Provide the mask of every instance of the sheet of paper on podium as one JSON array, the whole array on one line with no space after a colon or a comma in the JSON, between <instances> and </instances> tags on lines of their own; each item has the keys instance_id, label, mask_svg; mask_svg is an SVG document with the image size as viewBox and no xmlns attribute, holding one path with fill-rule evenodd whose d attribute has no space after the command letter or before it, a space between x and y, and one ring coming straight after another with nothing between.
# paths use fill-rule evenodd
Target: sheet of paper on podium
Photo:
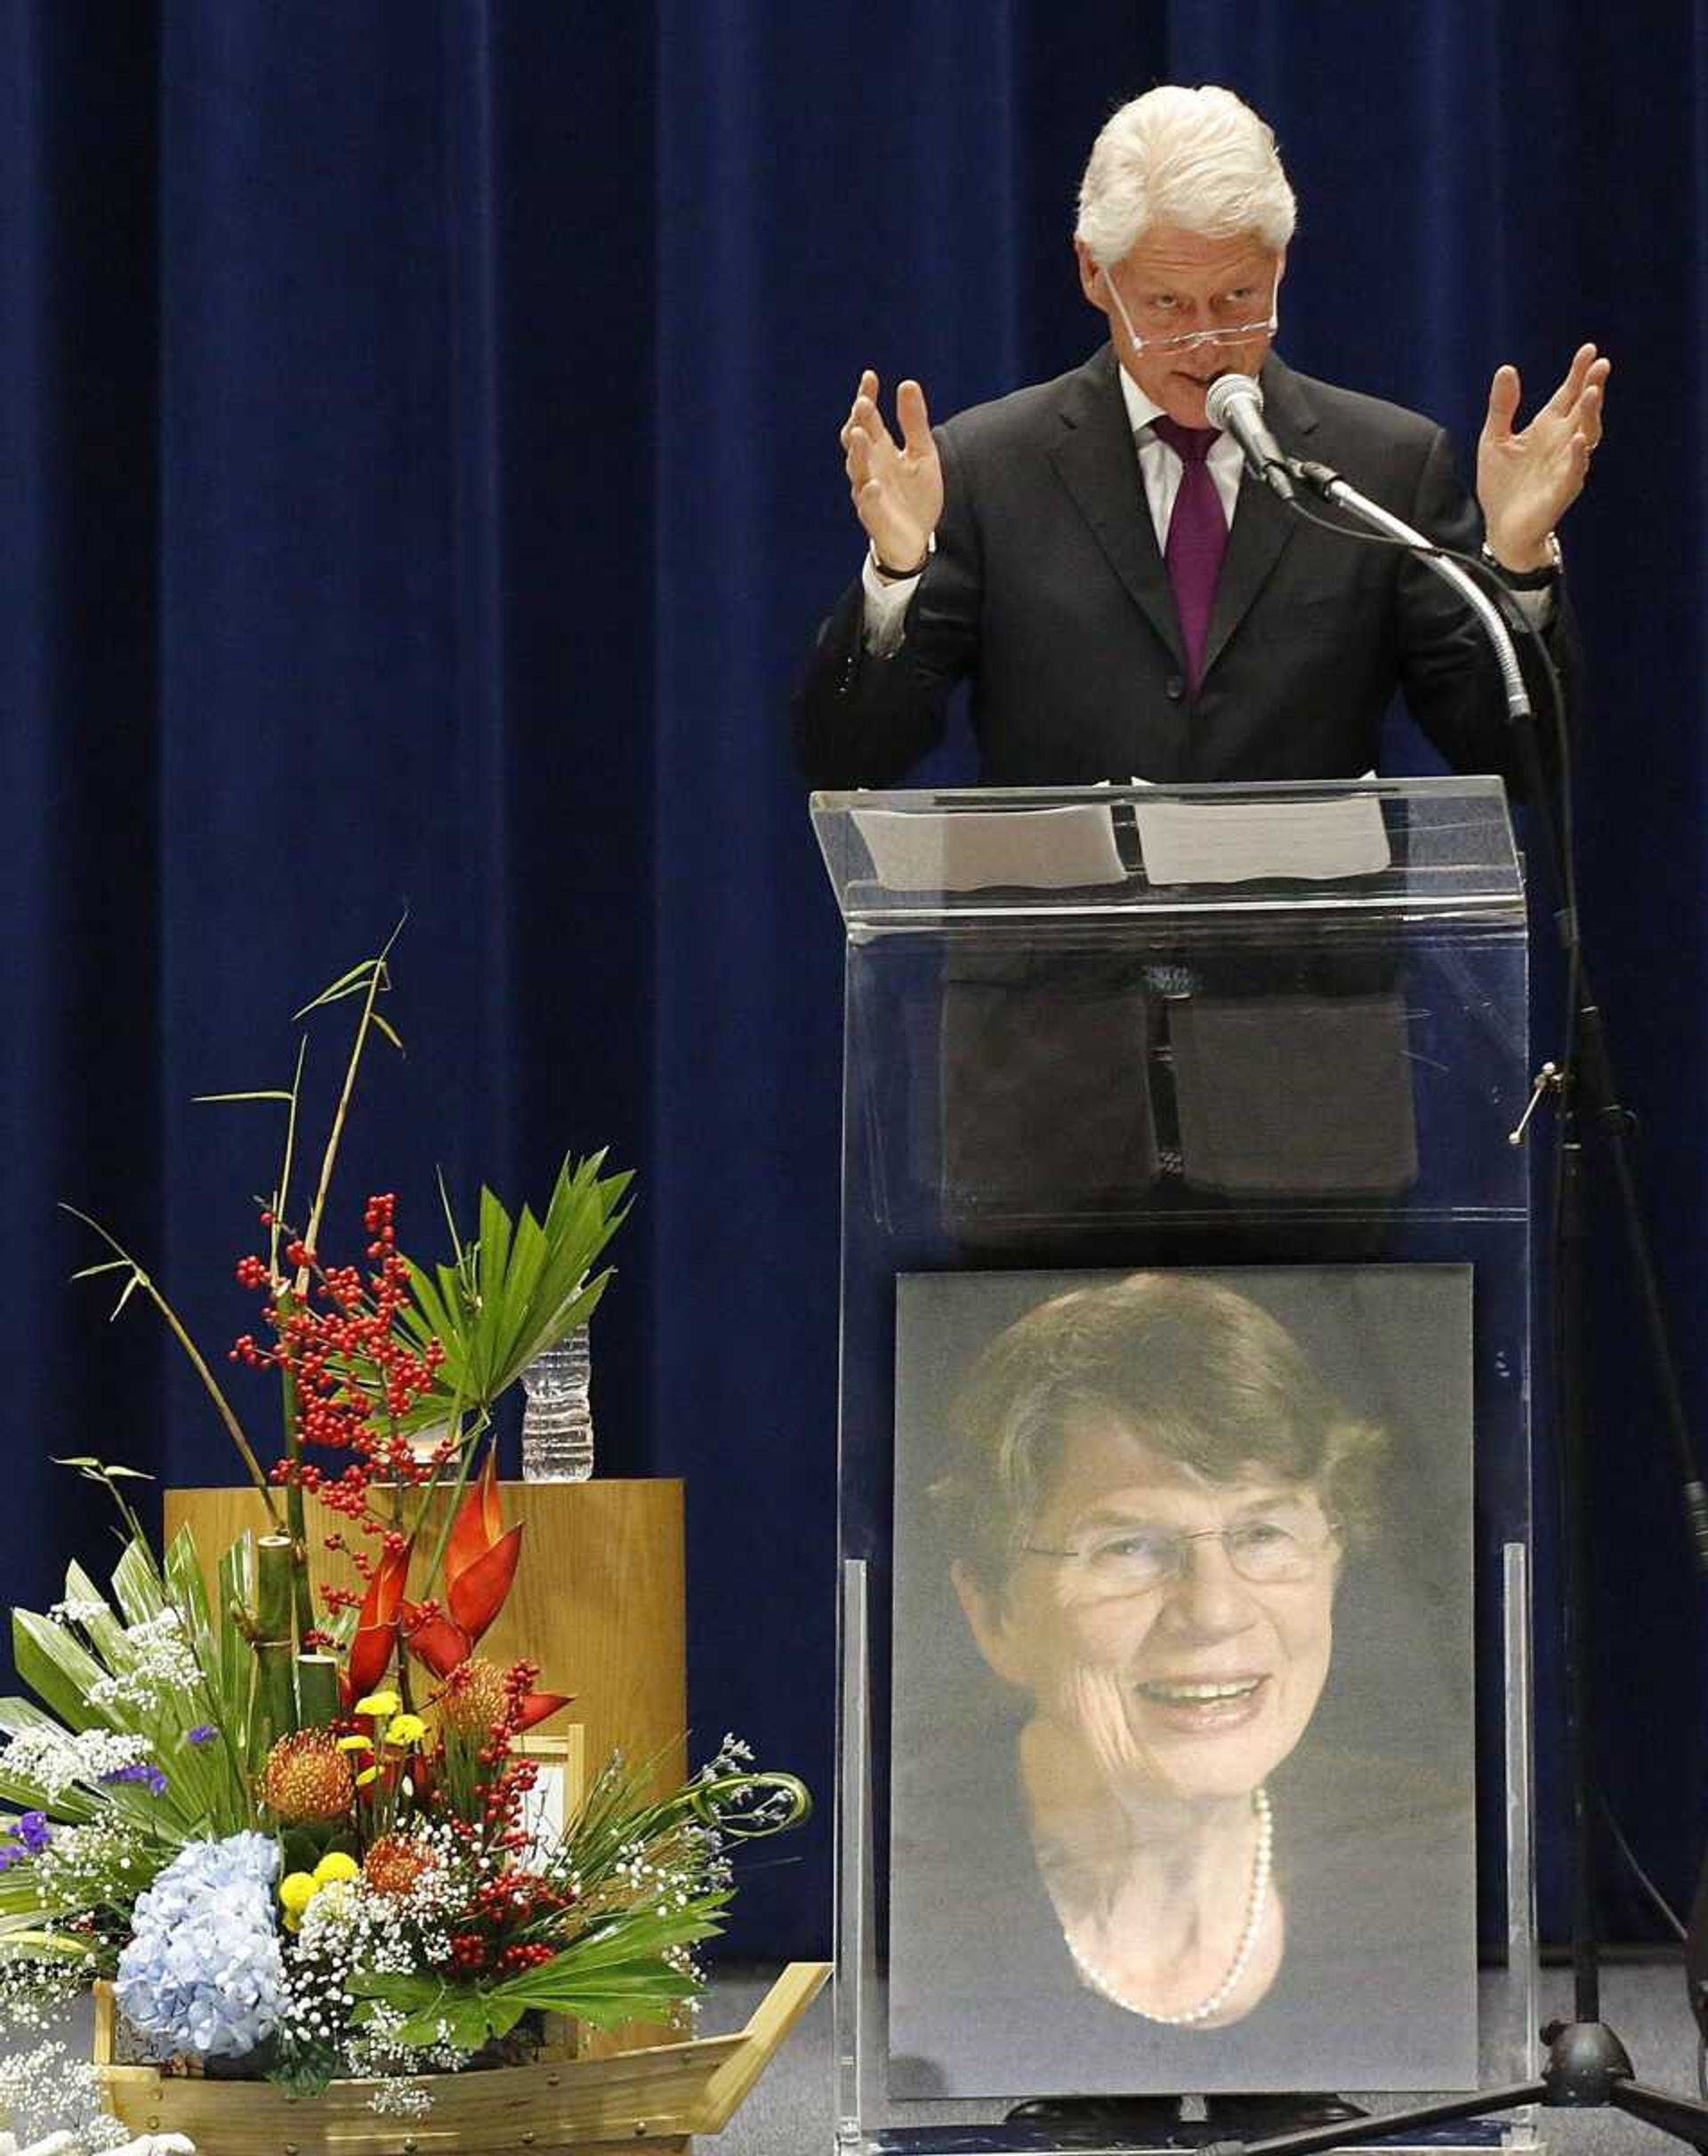
<instances>
[{"instance_id":1,"label":"sheet of paper on podium","mask_svg":"<svg viewBox=\"0 0 1708 2156\"><path fill-rule=\"evenodd\" d=\"M1142 800L1133 804L1145 872L1151 884L1214 884L1275 878L1320 881L1378 874L1391 866L1392 855L1377 795L1364 793L1317 799Z\"/></svg>"},{"instance_id":2,"label":"sheet of paper on podium","mask_svg":"<svg viewBox=\"0 0 1708 2156\"><path fill-rule=\"evenodd\" d=\"M875 876L885 889L905 891L971 891L997 887L1053 890L1120 884L1129 878L1116 844L1111 811L1101 803L1077 803L1060 807L955 812L854 810L853 820L871 855Z\"/></svg>"}]
</instances>

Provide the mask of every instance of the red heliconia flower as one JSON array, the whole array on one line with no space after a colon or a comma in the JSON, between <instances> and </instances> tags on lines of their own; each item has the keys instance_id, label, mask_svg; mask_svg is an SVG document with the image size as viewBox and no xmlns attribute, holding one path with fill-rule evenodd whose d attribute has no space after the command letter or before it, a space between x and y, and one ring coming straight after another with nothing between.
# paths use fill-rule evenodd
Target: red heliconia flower
<instances>
[{"instance_id":1,"label":"red heliconia flower","mask_svg":"<svg viewBox=\"0 0 1708 2156\"><path fill-rule=\"evenodd\" d=\"M341 1694L345 1709L376 1689L389 1669L396 1647L399 1615L408 1608L403 1600L412 1545L406 1543L394 1546L388 1540L372 1574L362 1604L346 1665L341 1676Z\"/></svg>"},{"instance_id":2,"label":"red heliconia flower","mask_svg":"<svg viewBox=\"0 0 1708 2156\"><path fill-rule=\"evenodd\" d=\"M504 1530L499 1503L495 1452L489 1451L480 1476L466 1493L452 1526L445 1557L445 1595L450 1615L423 1614L418 1605L403 1604L402 1614L409 1648L440 1678L468 1659L475 1644L498 1615L512 1583L520 1553L521 1524Z\"/></svg>"}]
</instances>

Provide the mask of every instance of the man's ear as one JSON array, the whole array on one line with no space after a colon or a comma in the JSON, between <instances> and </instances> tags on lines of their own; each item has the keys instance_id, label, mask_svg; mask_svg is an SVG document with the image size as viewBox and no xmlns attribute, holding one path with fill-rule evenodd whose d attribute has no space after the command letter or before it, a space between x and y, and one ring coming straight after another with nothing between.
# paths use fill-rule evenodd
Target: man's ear
<instances>
[{"instance_id":1,"label":"man's ear","mask_svg":"<svg viewBox=\"0 0 1708 2156\"><path fill-rule=\"evenodd\" d=\"M1025 1684L1009 1618L999 1599L990 1595L963 1560L955 1560L951 1568L951 1579L970 1630L983 1659L995 1675L1006 1683L1020 1685Z\"/></svg>"},{"instance_id":2,"label":"man's ear","mask_svg":"<svg viewBox=\"0 0 1708 2156\"><path fill-rule=\"evenodd\" d=\"M1074 244L1083 293L1089 303L1100 312L1108 316L1110 311L1104 275L1085 242L1076 238Z\"/></svg>"}]
</instances>

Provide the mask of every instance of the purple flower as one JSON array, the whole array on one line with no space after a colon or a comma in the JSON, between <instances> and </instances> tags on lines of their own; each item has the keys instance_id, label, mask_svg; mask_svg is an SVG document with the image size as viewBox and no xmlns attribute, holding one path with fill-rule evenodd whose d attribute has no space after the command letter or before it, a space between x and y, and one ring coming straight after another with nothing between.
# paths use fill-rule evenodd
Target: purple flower
<instances>
[{"instance_id":1,"label":"purple flower","mask_svg":"<svg viewBox=\"0 0 1708 2156\"><path fill-rule=\"evenodd\" d=\"M186 1742L198 1746L213 1740L218 1733L215 1724L203 1724L186 1732Z\"/></svg>"},{"instance_id":2,"label":"purple flower","mask_svg":"<svg viewBox=\"0 0 1708 2156\"><path fill-rule=\"evenodd\" d=\"M44 1849L52 1838L44 1813L32 1809L11 1821L7 1830L7 1838L0 1841L0 1872L5 1871Z\"/></svg>"},{"instance_id":3,"label":"purple flower","mask_svg":"<svg viewBox=\"0 0 1708 2156\"><path fill-rule=\"evenodd\" d=\"M102 1784L135 1783L146 1787L151 1796L164 1795L169 1781L164 1772L153 1764L145 1762L121 1767L101 1776Z\"/></svg>"}]
</instances>

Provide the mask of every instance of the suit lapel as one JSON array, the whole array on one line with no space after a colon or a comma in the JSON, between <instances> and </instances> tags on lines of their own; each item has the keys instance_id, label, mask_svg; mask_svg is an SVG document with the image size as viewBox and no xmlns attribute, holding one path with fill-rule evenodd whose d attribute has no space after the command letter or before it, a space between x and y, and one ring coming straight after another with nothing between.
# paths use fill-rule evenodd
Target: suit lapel
<instances>
[{"instance_id":1,"label":"suit lapel","mask_svg":"<svg viewBox=\"0 0 1708 2156\"><path fill-rule=\"evenodd\" d=\"M1247 473L1243 475L1206 639L1204 672L1206 677L1262 588L1297 529L1298 518L1272 492ZM1296 381L1284 364L1271 355L1261 372L1265 416L1280 448L1288 454L1301 454L1317 419Z\"/></svg>"},{"instance_id":2,"label":"suit lapel","mask_svg":"<svg viewBox=\"0 0 1708 2156\"><path fill-rule=\"evenodd\" d=\"M1112 351L1105 346L1068 384L1059 409L1064 429L1051 458L1061 480L1086 520L1116 574L1183 671L1186 658L1172 592L1150 518Z\"/></svg>"}]
</instances>

